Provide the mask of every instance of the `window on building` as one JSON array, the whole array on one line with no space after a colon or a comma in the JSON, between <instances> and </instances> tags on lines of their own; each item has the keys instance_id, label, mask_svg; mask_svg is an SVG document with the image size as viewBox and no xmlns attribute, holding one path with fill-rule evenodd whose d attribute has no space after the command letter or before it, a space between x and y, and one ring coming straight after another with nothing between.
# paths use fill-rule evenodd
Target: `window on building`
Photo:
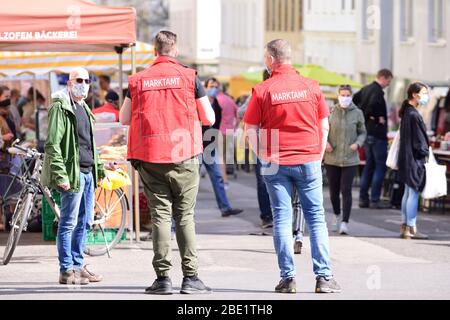
<instances>
[{"instance_id":1,"label":"window on building","mask_svg":"<svg viewBox=\"0 0 450 320\"><path fill-rule=\"evenodd\" d=\"M346 7L346 0L341 0L341 10L344 11L345 11Z\"/></svg>"},{"instance_id":2,"label":"window on building","mask_svg":"<svg viewBox=\"0 0 450 320\"><path fill-rule=\"evenodd\" d=\"M295 32L296 30L296 13L297 9L296 4L296 0L291 0L291 9L290 7L291 15L291 23L290 30L291 32Z\"/></svg>"},{"instance_id":3,"label":"window on building","mask_svg":"<svg viewBox=\"0 0 450 320\"><path fill-rule=\"evenodd\" d=\"M282 0L278 0L278 12L277 16L278 20L278 24L277 31L282 31L283 29L283 22L284 18L283 11L283 4L284 4Z\"/></svg>"},{"instance_id":4,"label":"window on building","mask_svg":"<svg viewBox=\"0 0 450 320\"><path fill-rule=\"evenodd\" d=\"M441 39L445 38L445 14L446 10L445 5L445 0L429 0L429 13L428 18L429 16L429 42L436 42Z\"/></svg>"},{"instance_id":5,"label":"window on building","mask_svg":"<svg viewBox=\"0 0 450 320\"><path fill-rule=\"evenodd\" d=\"M308 12L311 12L312 10L312 0L308 0L307 3L308 8Z\"/></svg>"},{"instance_id":6,"label":"window on building","mask_svg":"<svg viewBox=\"0 0 450 320\"><path fill-rule=\"evenodd\" d=\"M275 11L276 5L275 7L276 1L277 0L272 0L271 3L271 19L272 23L271 26L270 31L275 31L276 29L276 22L275 15L276 9Z\"/></svg>"},{"instance_id":7,"label":"window on building","mask_svg":"<svg viewBox=\"0 0 450 320\"><path fill-rule=\"evenodd\" d=\"M401 41L407 41L412 38L413 38L414 33L413 24L413 16L414 12L413 1L411 0L401 0L400 19L400 24L401 28L400 33L401 37Z\"/></svg>"},{"instance_id":8,"label":"window on building","mask_svg":"<svg viewBox=\"0 0 450 320\"><path fill-rule=\"evenodd\" d=\"M362 0L362 4L361 8L362 12L361 16L362 18L362 40L369 40L373 39L374 35L374 31L378 28L380 11L379 7L375 6L373 0Z\"/></svg>"}]
</instances>

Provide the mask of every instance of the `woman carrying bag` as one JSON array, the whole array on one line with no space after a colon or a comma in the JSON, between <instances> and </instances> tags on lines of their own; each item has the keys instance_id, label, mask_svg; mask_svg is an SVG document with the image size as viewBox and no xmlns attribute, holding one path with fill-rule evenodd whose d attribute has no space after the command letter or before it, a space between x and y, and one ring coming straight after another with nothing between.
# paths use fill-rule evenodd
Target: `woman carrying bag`
<instances>
[{"instance_id":1,"label":"woman carrying bag","mask_svg":"<svg viewBox=\"0 0 450 320\"><path fill-rule=\"evenodd\" d=\"M326 171L330 189L330 196L334 213L333 231L343 234L348 234L348 226L352 204L352 188L353 180L358 168L360 161L358 150L364 143L367 135L365 125L364 116L362 112L352 101L352 88L348 85L344 85L339 88L339 102L332 112L329 119L330 123L330 130L326 152L324 160ZM342 209L343 213L342 222L339 227L339 218L341 214L341 202L340 195L342 192Z\"/></svg>"},{"instance_id":2,"label":"woman carrying bag","mask_svg":"<svg viewBox=\"0 0 450 320\"><path fill-rule=\"evenodd\" d=\"M408 98L403 103L400 112L401 123L400 132L400 143L398 159L399 180L405 184L405 190L401 207L402 217L401 238L408 239L428 239L426 235L422 234L417 231L416 223L420 192L422 192L425 186L426 177L425 170L425 164L429 155L429 142L424 121L417 108L428 104L429 98L428 87L424 84L416 82L410 85L407 92Z\"/></svg>"}]
</instances>

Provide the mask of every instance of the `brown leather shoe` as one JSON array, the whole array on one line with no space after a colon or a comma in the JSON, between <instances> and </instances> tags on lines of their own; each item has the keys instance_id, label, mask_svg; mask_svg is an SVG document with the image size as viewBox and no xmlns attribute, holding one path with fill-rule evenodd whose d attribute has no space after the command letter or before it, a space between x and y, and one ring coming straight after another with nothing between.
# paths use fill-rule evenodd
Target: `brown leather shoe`
<instances>
[{"instance_id":1,"label":"brown leather shoe","mask_svg":"<svg viewBox=\"0 0 450 320\"><path fill-rule=\"evenodd\" d=\"M407 229L407 225L406 224L402 224L400 230L400 238L405 238L405 234Z\"/></svg>"},{"instance_id":2,"label":"brown leather shoe","mask_svg":"<svg viewBox=\"0 0 450 320\"><path fill-rule=\"evenodd\" d=\"M91 282L99 282L103 280L103 276L96 274L91 271L87 270L87 264L81 271L81 276L86 278Z\"/></svg>"},{"instance_id":3,"label":"brown leather shoe","mask_svg":"<svg viewBox=\"0 0 450 320\"><path fill-rule=\"evenodd\" d=\"M418 231L416 226L412 227L409 227L409 231L411 234L411 238L414 239L420 240L424 240L428 239L428 235L423 234L419 232Z\"/></svg>"},{"instance_id":4,"label":"brown leather shoe","mask_svg":"<svg viewBox=\"0 0 450 320\"><path fill-rule=\"evenodd\" d=\"M60 273L59 282L60 284L69 285L85 285L89 284L89 279L86 278L81 276L72 270L66 272Z\"/></svg>"}]
</instances>

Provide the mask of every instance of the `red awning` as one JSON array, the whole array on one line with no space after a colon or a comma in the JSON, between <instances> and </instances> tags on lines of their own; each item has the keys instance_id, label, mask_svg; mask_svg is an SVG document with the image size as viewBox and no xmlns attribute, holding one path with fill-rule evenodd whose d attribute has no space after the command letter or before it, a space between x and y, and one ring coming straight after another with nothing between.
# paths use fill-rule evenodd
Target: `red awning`
<instances>
[{"instance_id":1,"label":"red awning","mask_svg":"<svg viewBox=\"0 0 450 320\"><path fill-rule=\"evenodd\" d=\"M134 8L100 6L88 0L11 0L2 2L0 13L0 51L112 51L115 46L127 46L136 43L136 13Z\"/></svg>"}]
</instances>

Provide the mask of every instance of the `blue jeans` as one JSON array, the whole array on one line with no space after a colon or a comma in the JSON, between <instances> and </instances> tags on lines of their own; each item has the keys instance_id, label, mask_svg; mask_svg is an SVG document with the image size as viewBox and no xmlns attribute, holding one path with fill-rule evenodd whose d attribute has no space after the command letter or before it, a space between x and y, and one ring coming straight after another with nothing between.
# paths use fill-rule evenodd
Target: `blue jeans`
<instances>
[{"instance_id":1,"label":"blue jeans","mask_svg":"<svg viewBox=\"0 0 450 320\"><path fill-rule=\"evenodd\" d=\"M57 245L60 268L60 273L76 269L82 269L84 261L83 253L87 232L92 224L94 211L94 185L92 173L86 174L80 172L80 191L76 193L68 192L61 192L61 218L59 222L57 236Z\"/></svg>"},{"instance_id":2,"label":"blue jeans","mask_svg":"<svg viewBox=\"0 0 450 320\"><path fill-rule=\"evenodd\" d=\"M215 152L212 152L212 158L207 161L203 156L202 161L206 169L211 181L213 189L219 209L223 212L232 209L228 199L224 186L224 179L223 179L220 167L215 158Z\"/></svg>"},{"instance_id":3,"label":"blue jeans","mask_svg":"<svg viewBox=\"0 0 450 320\"><path fill-rule=\"evenodd\" d=\"M360 185L360 201L365 202L369 202L369 196L368 192L370 187L371 189L370 202L379 202L381 197L381 191L384 178L387 168L386 169L387 151L387 140L379 139L373 136L368 136L365 144L366 164L362 173Z\"/></svg>"},{"instance_id":4,"label":"blue jeans","mask_svg":"<svg viewBox=\"0 0 450 320\"><path fill-rule=\"evenodd\" d=\"M419 192L405 184L405 189L404 194L402 200L401 210L402 216L402 223L408 225L406 226L414 227L416 226L416 222L419 200Z\"/></svg>"},{"instance_id":5,"label":"blue jeans","mask_svg":"<svg viewBox=\"0 0 450 320\"><path fill-rule=\"evenodd\" d=\"M270 200L264 180L262 175L261 174L261 162L258 158L257 160L256 167L255 166L255 171L257 182L257 195L260 212L261 212L260 217L261 219L265 219L272 220L272 213L270 205Z\"/></svg>"},{"instance_id":6,"label":"blue jeans","mask_svg":"<svg viewBox=\"0 0 450 320\"><path fill-rule=\"evenodd\" d=\"M314 273L318 276L322 276L327 278L332 277L331 267L329 255L329 247L328 234L323 203L323 195L321 162L317 161L301 165L293 166L280 166L275 174L268 173L271 169L269 164L262 162L262 173L264 177L272 206L273 218L274 223L273 230L274 244L278 259L278 264L281 271L281 277L284 279L295 277L295 271L293 245L293 214L291 197L294 185L298 191L300 203L303 210L308 228L310 232L310 238L313 268Z\"/></svg>"}]
</instances>

